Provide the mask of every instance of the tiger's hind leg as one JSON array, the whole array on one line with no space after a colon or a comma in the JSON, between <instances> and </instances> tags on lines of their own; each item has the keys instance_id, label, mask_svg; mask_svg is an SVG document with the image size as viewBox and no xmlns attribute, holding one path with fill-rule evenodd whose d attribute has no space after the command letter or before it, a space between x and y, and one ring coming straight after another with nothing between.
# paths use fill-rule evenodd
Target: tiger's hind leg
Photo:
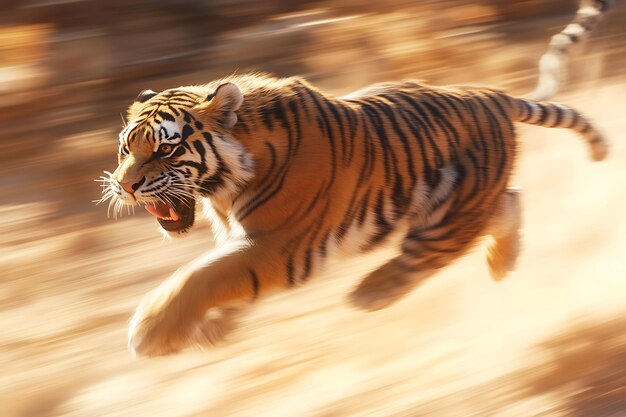
<instances>
[{"instance_id":1,"label":"tiger's hind leg","mask_svg":"<svg viewBox=\"0 0 626 417\"><path fill-rule=\"evenodd\" d=\"M520 190L515 188L508 188L502 195L498 205L487 230L492 239L488 247L487 261L492 278L497 281L503 279L509 271L513 270L520 250L520 229L522 221L520 194Z\"/></svg>"},{"instance_id":2,"label":"tiger's hind leg","mask_svg":"<svg viewBox=\"0 0 626 417\"><path fill-rule=\"evenodd\" d=\"M434 273L436 269L432 268L426 271L414 271L402 263L398 258L394 258L364 278L359 284L349 295L348 299L350 304L357 308L368 311L374 311L382 309L392 304L419 285L423 281Z\"/></svg>"},{"instance_id":3,"label":"tiger's hind leg","mask_svg":"<svg viewBox=\"0 0 626 417\"><path fill-rule=\"evenodd\" d=\"M447 215L454 200L453 195L457 188L458 172L451 165L438 170L436 182L431 184L424 182L417 185L414 194L413 208L410 213L410 230L403 242L401 255L393 259L368 275L350 295L350 301L354 306L366 310L377 310L383 308L396 301L438 270L439 266L449 262L442 259L450 256L437 256L437 250L420 241L420 237L425 229L436 232L437 228L444 228L442 222Z\"/></svg>"},{"instance_id":4,"label":"tiger's hind leg","mask_svg":"<svg viewBox=\"0 0 626 417\"><path fill-rule=\"evenodd\" d=\"M466 251L480 234L480 221L466 223L459 218L458 220L447 219L435 226L421 229L411 230L405 238L402 244L402 253L365 277L349 296L350 303L356 307L364 310L373 311L387 307L415 288L439 270L466 252Z\"/></svg>"}]
</instances>

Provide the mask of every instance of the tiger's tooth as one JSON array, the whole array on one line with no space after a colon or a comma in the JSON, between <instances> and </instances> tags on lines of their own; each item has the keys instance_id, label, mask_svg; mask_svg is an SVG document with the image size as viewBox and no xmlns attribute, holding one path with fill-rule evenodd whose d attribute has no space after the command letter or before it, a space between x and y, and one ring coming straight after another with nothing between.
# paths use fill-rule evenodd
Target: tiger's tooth
<instances>
[{"instance_id":1,"label":"tiger's tooth","mask_svg":"<svg viewBox=\"0 0 626 417\"><path fill-rule=\"evenodd\" d=\"M172 220L174 221L178 221L180 218L174 209L170 207L169 210L170 215Z\"/></svg>"}]
</instances>

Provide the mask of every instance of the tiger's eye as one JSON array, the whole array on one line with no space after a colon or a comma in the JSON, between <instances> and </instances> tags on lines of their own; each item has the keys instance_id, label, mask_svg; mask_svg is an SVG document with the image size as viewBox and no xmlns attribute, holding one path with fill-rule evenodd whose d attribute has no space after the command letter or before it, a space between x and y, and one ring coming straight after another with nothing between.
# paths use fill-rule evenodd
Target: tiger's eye
<instances>
[{"instance_id":1,"label":"tiger's eye","mask_svg":"<svg viewBox=\"0 0 626 417\"><path fill-rule=\"evenodd\" d=\"M169 144L161 144L159 147L159 153L162 155L166 155L170 153L173 149L173 146Z\"/></svg>"}]
</instances>

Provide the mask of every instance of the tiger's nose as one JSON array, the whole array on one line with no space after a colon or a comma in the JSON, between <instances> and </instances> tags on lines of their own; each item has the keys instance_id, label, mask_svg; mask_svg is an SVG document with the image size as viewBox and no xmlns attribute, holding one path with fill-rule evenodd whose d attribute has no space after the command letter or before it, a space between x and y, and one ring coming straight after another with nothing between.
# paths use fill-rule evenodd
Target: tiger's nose
<instances>
[{"instance_id":1,"label":"tiger's nose","mask_svg":"<svg viewBox=\"0 0 626 417\"><path fill-rule=\"evenodd\" d=\"M131 194L133 194L145 181L145 177L142 177L141 181L135 182L131 181L127 182L119 182L120 186L127 192Z\"/></svg>"}]
</instances>

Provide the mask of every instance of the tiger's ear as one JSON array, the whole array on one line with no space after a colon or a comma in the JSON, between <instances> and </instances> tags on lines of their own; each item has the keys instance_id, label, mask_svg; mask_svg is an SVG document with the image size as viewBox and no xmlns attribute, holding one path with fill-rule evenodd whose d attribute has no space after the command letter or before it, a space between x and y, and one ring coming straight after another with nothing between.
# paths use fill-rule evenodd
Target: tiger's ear
<instances>
[{"instance_id":1,"label":"tiger's ear","mask_svg":"<svg viewBox=\"0 0 626 417\"><path fill-rule=\"evenodd\" d=\"M150 99L151 98L157 95L158 93L152 90L148 89L149 90L145 90L141 91L135 100L135 102L143 103Z\"/></svg>"},{"instance_id":2,"label":"tiger's ear","mask_svg":"<svg viewBox=\"0 0 626 417\"><path fill-rule=\"evenodd\" d=\"M143 106L143 104L151 98L157 95L158 93L151 90L142 90L139 94L134 101L129 107L127 111L127 116L128 120L130 120L137 116L137 115Z\"/></svg>"},{"instance_id":3,"label":"tiger's ear","mask_svg":"<svg viewBox=\"0 0 626 417\"><path fill-rule=\"evenodd\" d=\"M243 102L243 95L240 89L233 83L228 82L218 86L214 93L207 96L207 109L217 120L221 125L227 128L233 127L237 121L237 116L235 112L237 111Z\"/></svg>"}]
</instances>

